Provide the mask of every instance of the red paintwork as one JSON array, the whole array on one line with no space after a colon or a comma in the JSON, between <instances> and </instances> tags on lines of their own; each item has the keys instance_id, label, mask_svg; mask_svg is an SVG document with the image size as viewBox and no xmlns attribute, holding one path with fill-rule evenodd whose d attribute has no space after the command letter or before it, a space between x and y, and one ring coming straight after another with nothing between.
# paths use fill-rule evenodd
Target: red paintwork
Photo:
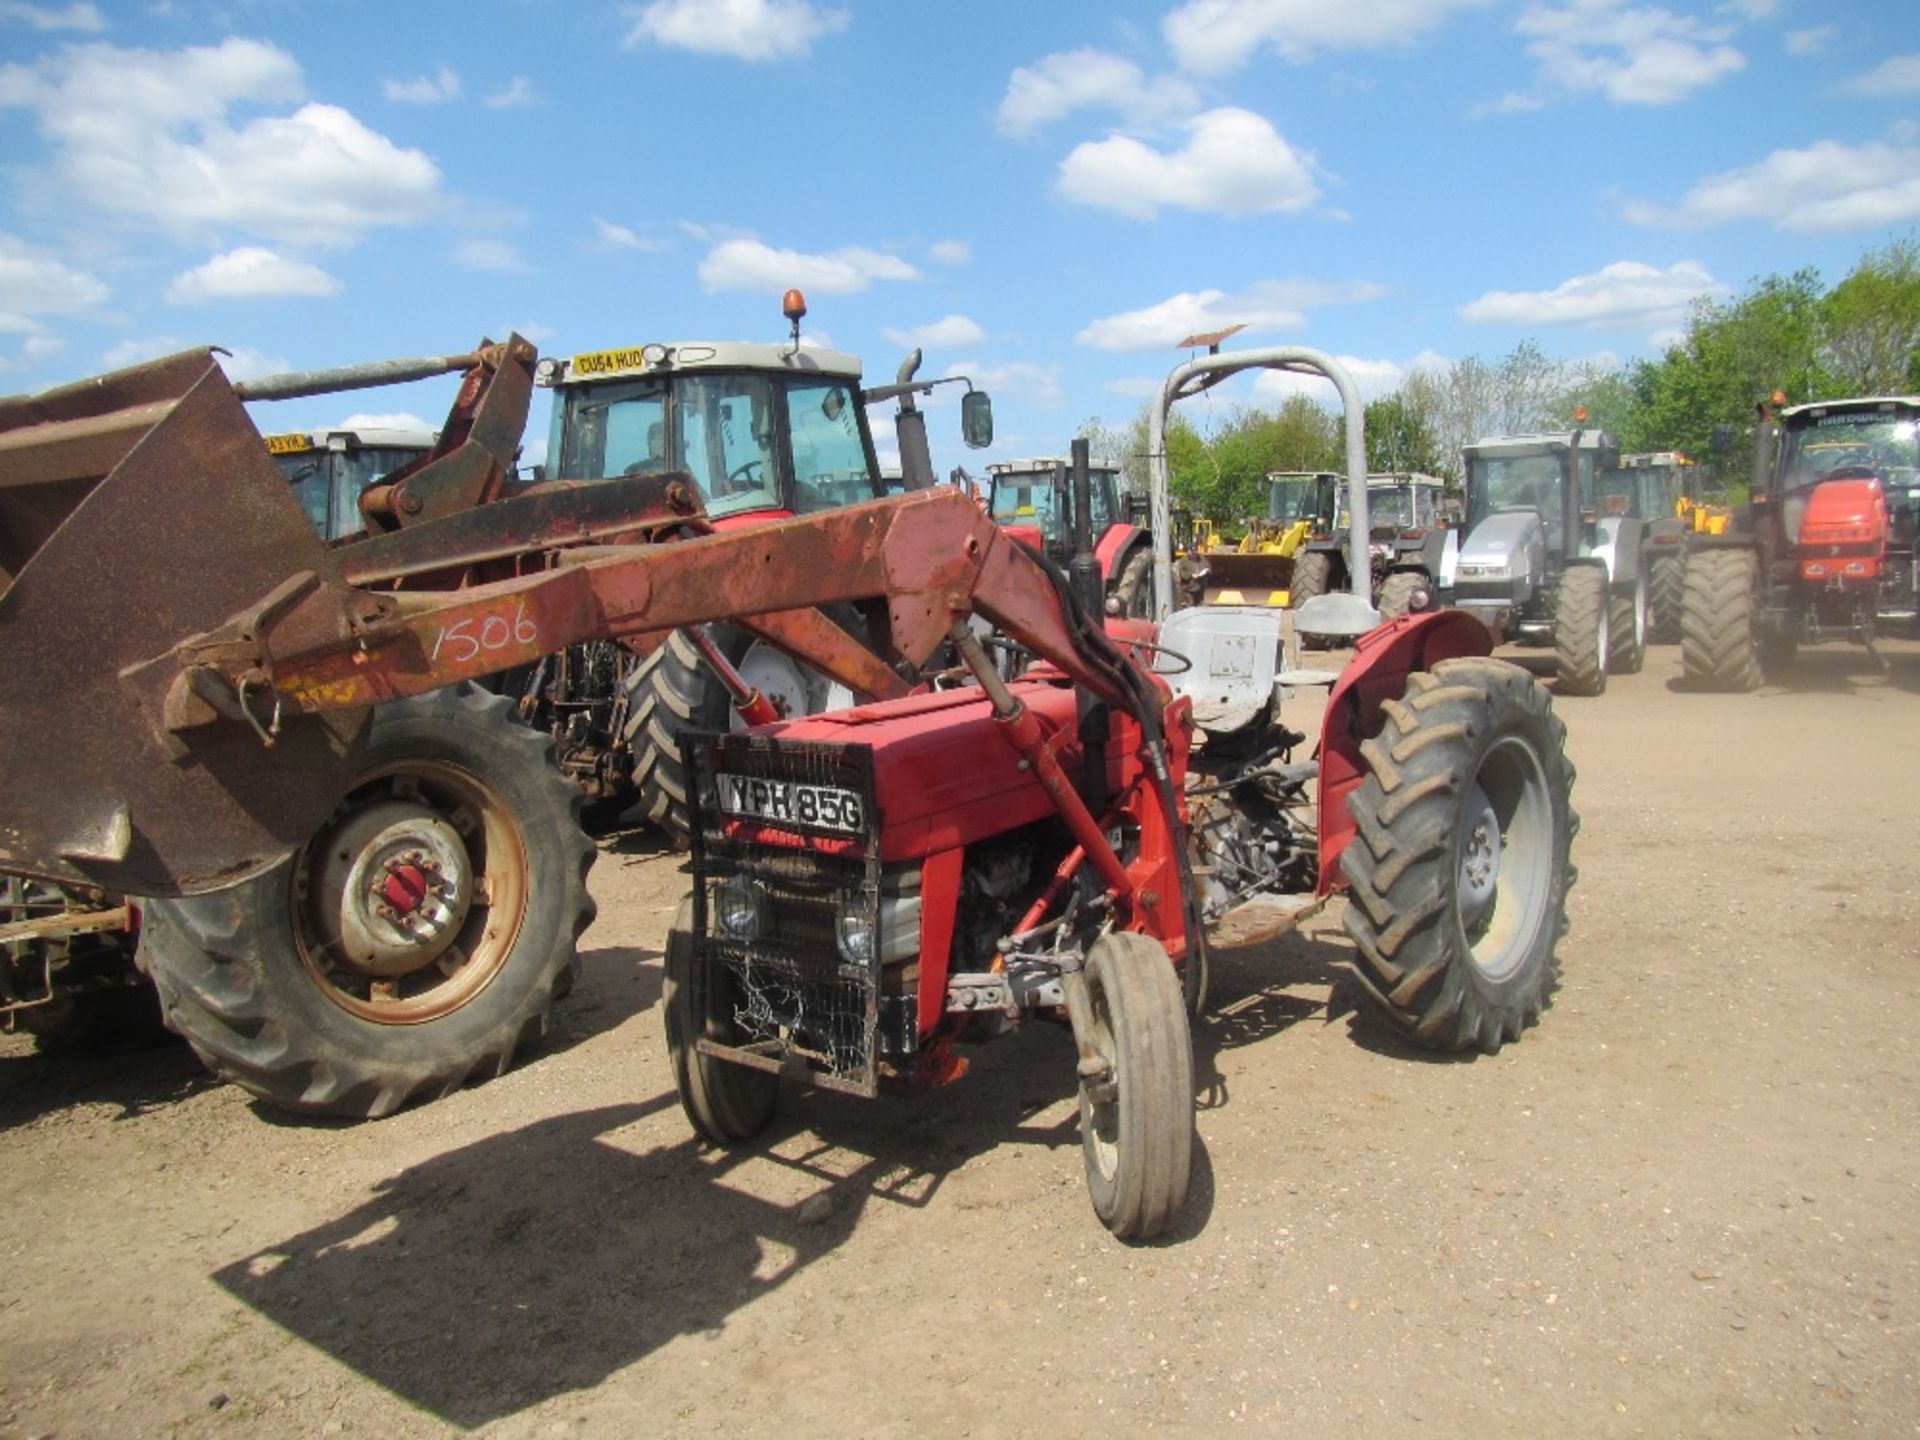
<instances>
[{"instance_id":1,"label":"red paintwork","mask_svg":"<svg viewBox=\"0 0 1920 1440\"><path fill-rule=\"evenodd\" d=\"M1360 637L1354 655L1334 685L1323 721L1320 761L1318 814L1320 867L1319 894L1324 897L1345 886L1337 862L1356 832L1347 801L1367 775L1360 751L1362 741L1378 733L1383 723L1382 701L1401 698L1411 672L1430 670L1443 659L1491 654L1491 638L1484 625L1463 611L1445 610L1402 616Z\"/></svg>"},{"instance_id":2,"label":"red paintwork","mask_svg":"<svg viewBox=\"0 0 1920 1440\"><path fill-rule=\"evenodd\" d=\"M1864 476L1825 480L1812 489L1801 523L1797 553L1801 579L1817 584L1878 586L1889 532L1889 511L1880 480Z\"/></svg>"},{"instance_id":3,"label":"red paintwork","mask_svg":"<svg viewBox=\"0 0 1920 1440\"><path fill-rule=\"evenodd\" d=\"M918 1032L923 1036L930 1034L940 1023L945 1012L946 984L963 868L964 852L956 848L929 855L923 863L921 881L921 949L917 1017Z\"/></svg>"},{"instance_id":4,"label":"red paintwork","mask_svg":"<svg viewBox=\"0 0 1920 1440\"><path fill-rule=\"evenodd\" d=\"M782 508L768 508L742 512L716 518L710 518L709 522L715 531L725 533L737 531L755 526L795 518L795 512Z\"/></svg>"},{"instance_id":5,"label":"red paintwork","mask_svg":"<svg viewBox=\"0 0 1920 1440\"><path fill-rule=\"evenodd\" d=\"M1121 523L1110 524L1096 543L1095 553L1103 579L1110 584L1116 577L1137 543L1145 543L1147 534L1137 526Z\"/></svg>"}]
</instances>

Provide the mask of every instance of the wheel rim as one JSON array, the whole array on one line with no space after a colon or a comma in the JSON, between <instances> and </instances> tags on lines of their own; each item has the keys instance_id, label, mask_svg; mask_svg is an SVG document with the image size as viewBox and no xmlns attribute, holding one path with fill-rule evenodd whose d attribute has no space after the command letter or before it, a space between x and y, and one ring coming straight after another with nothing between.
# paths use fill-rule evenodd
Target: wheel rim
<instances>
[{"instance_id":1,"label":"wheel rim","mask_svg":"<svg viewBox=\"0 0 1920 1440\"><path fill-rule=\"evenodd\" d=\"M1126 1079L1121 1073L1110 1013L1104 990L1091 986L1092 1044L1110 1068L1106 1084L1110 1099L1095 1102L1082 1082L1081 1097L1082 1127L1088 1153L1102 1178L1110 1182L1116 1176L1119 1160L1119 1093Z\"/></svg>"},{"instance_id":2,"label":"wheel rim","mask_svg":"<svg viewBox=\"0 0 1920 1440\"><path fill-rule=\"evenodd\" d=\"M782 718L794 718L812 713L805 676L798 664L772 646L756 641L749 648L737 666L742 679L766 698ZM737 709L731 716L731 729L738 730L745 727Z\"/></svg>"},{"instance_id":3,"label":"wheel rim","mask_svg":"<svg viewBox=\"0 0 1920 1440\"><path fill-rule=\"evenodd\" d=\"M1505 981L1523 966L1546 917L1554 864L1552 804L1543 765L1532 745L1516 735L1497 741L1482 759L1456 819L1456 913L1476 969L1490 981Z\"/></svg>"},{"instance_id":4,"label":"wheel rim","mask_svg":"<svg viewBox=\"0 0 1920 1440\"><path fill-rule=\"evenodd\" d=\"M294 931L302 965L324 995L352 1015L378 1024L405 1025L436 1020L473 1000L505 966L525 918L530 890L525 849L511 811L496 793L468 771L447 763L415 759L382 768L364 778L295 860Z\"/></svg>"}]
</instances>

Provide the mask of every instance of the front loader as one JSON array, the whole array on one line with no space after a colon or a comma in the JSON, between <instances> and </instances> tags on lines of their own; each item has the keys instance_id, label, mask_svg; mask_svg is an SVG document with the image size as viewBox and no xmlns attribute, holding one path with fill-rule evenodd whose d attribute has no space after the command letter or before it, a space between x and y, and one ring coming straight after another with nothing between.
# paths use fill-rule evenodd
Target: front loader
<instances>
[{"instance_id":1,"label":"front loader","mask_svg":"<svg viewBox=\"0 0 1920 1440\"><path fill-rule=\"evenodd\" d=\"M1549 1003L1570 880L1571 772L1546 694L1526 673L1489 659L1482 627L1454 614L1407 617L1367 634L1333 689L1315 761L1276 714L1272 659L1225 636L1190 645L1181 624L1103 616L1093 569L1066 571L1009 537L965 495L945 488L717 534L681 473L612 478L596 489L600 529L530 492L389 533L378 563L322 543L269 463L233 389L204 350L0 409L0 496L30 498L0 560L0 869L43 882L141 895L143 955L177 1024L223 1073L292 1108L374 1113L506 1063L493 1038L545 1011L502 1013L489 999L507 972L474 967L529 947L545 959L543 1001L589 915L575 793L529 752L499 744L500 709L468 683L589 639L623 639L727 617L878 701L838 714L781 720L719 654L706 656L750 723L683 741L697 823L691 892L668 942L665 1011L676 1082L690 1120L712 1140L739 1141L766 1123L781 1073L861 1094L958 1078L957 1045L1035 1017L1063 1021L1073 1036L1087 1178L1096 1213L1117 1235L1146 1238L1173 1223L1185 1198L1193 1137L1188 1011L1203 1002L1207 925L1256 903L1293 922L1343 889L1362 980L1410 1037L1443 1050L1498 1050ZM215 564L185 566L146 523L163 498L229 518ZM358 1069L283 1066L287 1023L325 1009ZM968 622L978 614L1039 661L1004 682ZM74 584L79 568L108 546L122 556L113 587L95 596ZM849 631L820 613L845 604L861 622Z\"/></svg>"}]
</instances>

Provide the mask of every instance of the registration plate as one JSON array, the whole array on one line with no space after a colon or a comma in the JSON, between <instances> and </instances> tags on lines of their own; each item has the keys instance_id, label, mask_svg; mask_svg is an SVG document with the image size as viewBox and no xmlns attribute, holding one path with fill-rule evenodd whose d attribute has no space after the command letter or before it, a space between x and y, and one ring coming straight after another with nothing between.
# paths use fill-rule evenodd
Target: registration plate
<instances>
[{"instance_id":1,"label":"registration plate","mask_svg":"<svg viewBox=\"0 0 1920 1440\"><path fill-rule=\"evenodd\" d=\"M727 814L781 824L801 826L854 835L863 833L866 819L861 795L844 788L720 773L715 776L719 807Z\"/></svg>"}]
</instances>

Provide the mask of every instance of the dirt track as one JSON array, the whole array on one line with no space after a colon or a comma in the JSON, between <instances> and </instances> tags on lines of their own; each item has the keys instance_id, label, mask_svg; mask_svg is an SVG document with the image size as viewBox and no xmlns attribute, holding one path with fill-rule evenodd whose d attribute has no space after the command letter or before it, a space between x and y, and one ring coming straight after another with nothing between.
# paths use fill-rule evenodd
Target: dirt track
<instances>
[{"instance_id":1,"label":"dirt track","mask_svg":"<svg viewBox=\"0 0 1920 1440\"><path fill-rule=\"evenodd\" d=\"M1346 970L1337 916L1277 944L1220 957L1212 1017L1197 1033L1202 1151L1186 1222L1167 1244L1132 1249L1108 1239L1085 1204L1065 1035L1044 1026L978 1052L967 1082L913 1102L791 1095L769 1142L738 1155L700 1151L673 1101L660 1026L658 948L682 884L673 859L639 850L602 856L584 978L542 1049L501 1080L375 1125L292 1124L209 1081L177 1047L110 1062L0 1047L0 1183L9 1220L0 1304L0 1436L760 1434L870 1436L1187 1433L1619 1435L1913 1434L1920 1425L1920 1050L1913 1033L1920 988L1920 646L1904 646L1883 678L1857 650L1813 652L1786 685L1739 698L1675 694L1671 648L1598 700L1565 700L1583 821L1562 991L1542 1026L1499 1056L1452 1063L1410 1050L1376 1021Z\"/></svg>"}]
</instances>

